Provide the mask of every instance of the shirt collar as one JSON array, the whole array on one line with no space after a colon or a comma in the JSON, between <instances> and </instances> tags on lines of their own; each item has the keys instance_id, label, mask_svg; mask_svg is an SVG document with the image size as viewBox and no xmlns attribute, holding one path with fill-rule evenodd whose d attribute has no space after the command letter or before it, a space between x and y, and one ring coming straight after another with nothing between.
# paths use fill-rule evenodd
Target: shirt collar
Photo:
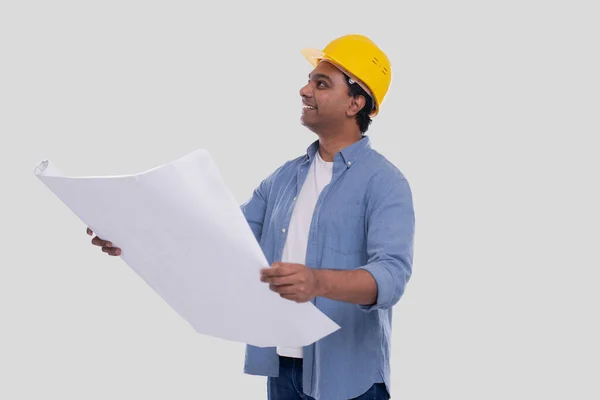
<instances>
[{"instance_id":1,"label":"shirt collar","mask_svg":"<svg viewBox=\"0 0 600 400\"><path fill-rule=\"evenodd\" d=\"M370 138L365 134L360 140L346 147L338 152L334 157L334 162L341 162L349 167L357 161L361 156L365 154L371 149ZM311 161L315 155L319 147L319 141L315 140L307 149L307 161Z\"/></svg>"}]
</instances>

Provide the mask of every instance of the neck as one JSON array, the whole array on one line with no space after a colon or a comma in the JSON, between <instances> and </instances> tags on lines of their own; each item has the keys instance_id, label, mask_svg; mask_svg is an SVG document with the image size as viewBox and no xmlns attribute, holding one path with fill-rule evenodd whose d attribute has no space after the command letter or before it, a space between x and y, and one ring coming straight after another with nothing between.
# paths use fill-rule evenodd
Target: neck
<instances>
[{"instance_id":1,"label":"neck","mask_svg":"<svg viewBox=\"0 0 600 400\"><path fill-rule=\"evenodd\" d=\"M350 133L334 135L330 136L330 135L319 134L319 153L322 159L327 162L331 162L334 160L334 156L341 150L359 141L362 137L360 131Z\"/></svg>"}]
</instances>

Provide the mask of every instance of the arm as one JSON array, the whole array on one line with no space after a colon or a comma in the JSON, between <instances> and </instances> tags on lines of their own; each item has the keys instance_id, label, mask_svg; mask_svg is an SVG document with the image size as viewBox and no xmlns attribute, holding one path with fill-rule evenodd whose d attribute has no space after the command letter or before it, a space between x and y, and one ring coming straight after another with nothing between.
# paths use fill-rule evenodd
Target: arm
<instances>
[{"instance_id":1,"label":"arm","mask_svg":"<svg viewBox=\"0 0 600 400\"><path fill-rule=\"evenodd\" d=\"M265 218L269 195L274 178L275 179L276 175L282 167L280 167L266 178L255 188L251 197L244 203L240 207L257 241L261 240L264 218Z\"/></svg>"},{"instance_id":2,"label":"arm","mask_svg":"<svg viewBox=\"0 0 600 400\"><path fill-rule=\"evenodd\" d=\"M287 299L299 302L306 302L317 296L353 303L366 312L381 309L388 309L397 303L404 291L412 270L413 239L414 233L414 215L410 190L407 182L404 180L392 186L385 194L374 201L373 209L368 218L367 249L369 257L367 264L355 270L334 270L314 269L298 263L275 262L270 268L261 269L261 281L269 283L271 289Z\"/></svg>"},{"instance_id":3,"label":"arm","mask_svg":"<svg viewBox=\"0 0 600 400\"><path fill-rule=\"evenodd\" d=\"M368 312L380 309L388 309L395 305L403 294L412 272L415 219L411 189L406 179L403 179L394 184L390 188L384 195L377 198L373 205L373 211L368 214L367 243L368 262L358 269L371 274L377 285L377 292L376 301L369 305L358 305L363 310Z\"/></svg>"},{"instance_id":4,"label":"arm","mask_svg":"<svg viewBox=\"0 0 600 400\"><path fill-rule=\"evenodd\" d=\"M411 192L407 180L402 180L390 188L387 193L378 198L374 205L373 212L369 214L367 241L367 248L369 259L366 265L354 270L315 270L315 279L316 295L359 305L360 309L367 311L390 308L398 302L410 277L412 268L414 232L415 219Z\"/></svg>"},{"instance_id":5,"label":"arm","mask_svg":"<svg viewBox=\"0 0 600 400\"><path fill-rule=\"evenodd\" d=\"M377 283L371 274L366 271L361 269L355 270L314 270L316 282L316 296L324 297L340 301L363 305L371 305L375 303L377 299Z\"/></svg>"}]
</instances>

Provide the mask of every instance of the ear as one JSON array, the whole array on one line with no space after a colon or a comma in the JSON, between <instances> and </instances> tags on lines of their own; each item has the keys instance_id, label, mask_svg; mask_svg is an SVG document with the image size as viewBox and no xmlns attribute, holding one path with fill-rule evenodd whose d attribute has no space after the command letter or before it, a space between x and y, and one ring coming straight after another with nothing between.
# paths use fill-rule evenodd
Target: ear
<instances>
[{"instance_id":1,"label":"ear","mask_svg":"<svg viewBox=\"0 0 600 400\"><path fill-rule=\"evenodd\" d=\"M364 107L366 103L366 99L362 95L358 95L356 96L351 96L349 99L349 103L348 107L346 111L346 115L349 117L353 117Z\"/></svg>"}]
</instances>

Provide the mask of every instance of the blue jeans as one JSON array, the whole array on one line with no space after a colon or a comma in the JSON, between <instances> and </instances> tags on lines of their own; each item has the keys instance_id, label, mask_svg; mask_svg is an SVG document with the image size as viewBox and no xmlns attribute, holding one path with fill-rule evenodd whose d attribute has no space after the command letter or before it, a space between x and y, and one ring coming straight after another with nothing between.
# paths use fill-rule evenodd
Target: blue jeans
<instances>
[{"instance_id":1,"label":"blue jeans","mask_svg":"<svg viewBox=\"0 0 600 400\"><path fill-rule=\"evenodd\" d=\"M280 363L279 378L268 377L267 382L267 386L268 400L315 400L302 392L302 364L303 360L299 359L280 356ZM358 397L350 400L388 400L389 398L384 383L375 383L369 390Z\"/></svg>"}]
</instances>

